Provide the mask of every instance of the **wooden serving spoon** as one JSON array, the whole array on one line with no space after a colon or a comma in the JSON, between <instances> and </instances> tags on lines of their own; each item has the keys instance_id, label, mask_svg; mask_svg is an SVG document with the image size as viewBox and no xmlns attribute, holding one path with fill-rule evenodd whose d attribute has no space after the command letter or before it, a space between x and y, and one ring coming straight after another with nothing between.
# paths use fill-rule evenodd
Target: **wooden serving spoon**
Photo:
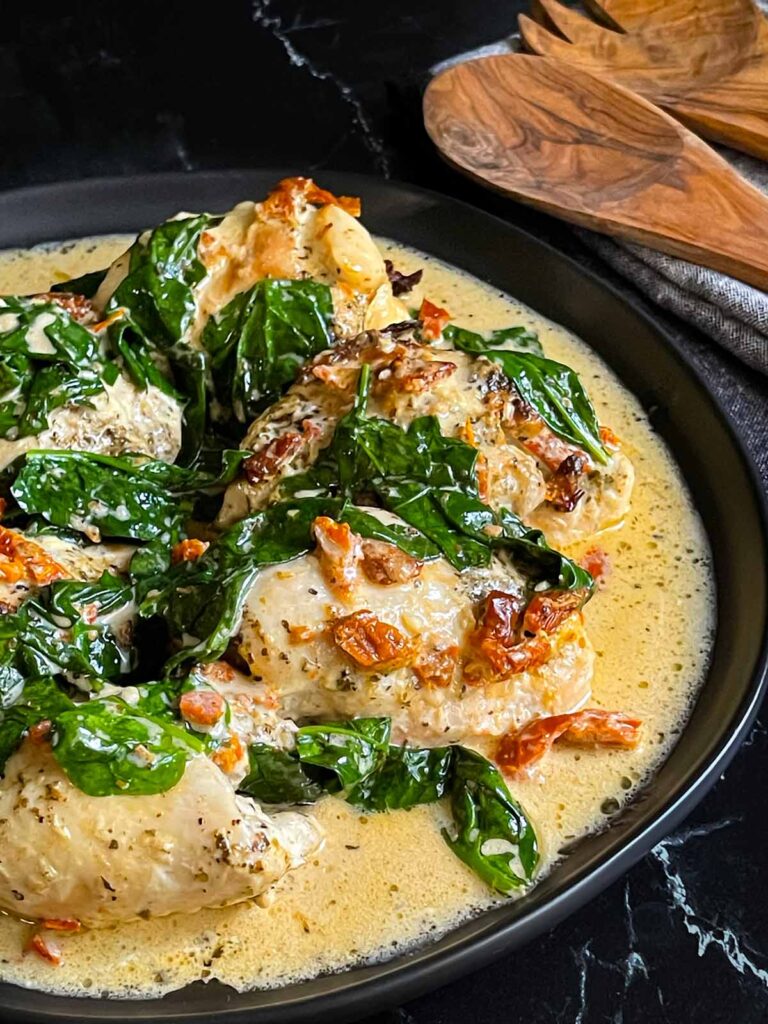
<instances>
[{"instance_id":1,"label":"wooden serving spoon","mask_svg":"<svg viewBox=\"0 0 768 1024\"><path fill-rule=\"evenodd\" d=\"M628 90L559 61L517 53L478 59L451 67L432 80L423 99L426 130L446 160L461 171L507 195L594 230L632 240L712 268L768 291L768 200L742 178L705 143L664 112Z\"/></svg>"},{"instance_id":2,"label":"wooden serving spoon","mask_svg":"<svg viewBox=\"0 0 768 1024\"><path fill-rule=\"evenodd\" d=\"M663 106L700 134L763 158L768 157L768 21L752 0L586 0L592 15L613 27L601 26L555 0L533 0L532 13L536 21L522 14L519 18L520 33L527 48L537 54L558 58L607 77Z\"/></svg>"}]
</instances>

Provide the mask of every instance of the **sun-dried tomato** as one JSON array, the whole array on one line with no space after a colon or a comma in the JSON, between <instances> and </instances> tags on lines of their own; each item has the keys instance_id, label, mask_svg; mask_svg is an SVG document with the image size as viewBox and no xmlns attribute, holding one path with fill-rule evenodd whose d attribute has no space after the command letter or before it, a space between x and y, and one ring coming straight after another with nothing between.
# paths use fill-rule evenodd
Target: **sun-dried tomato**
<instances>
[{"instance_id":1,"label":"sun-dried tomato","mask_svg":"<svg viewBox=\"0 0 768 1024\"><path fill-rule=\"evenodd\" d=\"M422 685L432 688L444 688L450 685L454 678L459 652L458 645L450 645L445 647L433 647L422 650L417 660L413 665L413 670Z\"/></svg>"},{"instance_id":2,"label":"sun-dried tomato","mask_svg":"<svg viewBox=\"0 0 768 1024\"><path fill-rule=\"evenodd\" d=\"M289 217L293 215L298 202L304 200L313 205L336 205L352 216L359 217L361 210L360 198L336 195L317 186L313 179L301 177L289 177L281 180L261 205L266 212Z\"/></svg>"},{"instance_id":3,"label":"sun-dried tomato","mask_svg":"<svg viewBox=\"0 0 768 1024\"><path fill-rule=\"evenodd\" d=\"M421 571L424 564L395 545L384 541L366 538L362 540L362 560L361 565L364 573L370 581L382 585L402 584L416 578Z\"/></svg>"},{"instance_id":4,"label":"sun-dried tomato","mask_svg":"<svg viewBox=\"0 0 768 1024\"><path fill-rule=\"evenodd\" d=\"M235 732L231 733L227 742L216 750L212 755L212 759L217 766L226 774L231 773L238 765L242 759L245 752L245 749L238 735Z\"/></svg>"},{"instance_id":5,"label":"sun-dried tomato","mask_svg":"<svg viewBox=\"0 0 768 1024\"><path fill-rule=\"evenodd\" d=\"M44 548L16 531L0 526L0 580L13 583L23 579L42 586L50 583L67 575L66 570L47 553Z\"/></svg>"},{"instance_id":6,"label":"sun-dried tomato","mask_svg":"<svg viewBox=\"0 0 768 1024\"><path fill-rule=\"evenodd\" d=\"M53 965L57 966L61 963L62 957L62 953L60 947L51 939L36 933L32 935L26 948L30 951L33 951Z\"/></svg>"},{"instance_id":7,"label":"sun-dried tomato","mask_svg":"<svg viewBox=\"0 0 768 1024\"><path fill-rule=\"evenodd\" d=\"M363 610L335 619L331 624L331 633L335 644L364 669L390 670L413 662L418 650L418 642L413 638L406 637L397 627L381 620L369 610Z\"/></svg>"},{"instance_id":8,"label":"sun-dried tomato","mask_svg":"<svg viewBox=\"0 0 768 1024\"><path fill-rule=\"evenodd\" d=\"M191 538L187 538L173 545L171 552L171 559L172 563L177 564L184 561L195 561L199 559L209 547L209 543L198 539Z\"/></svg>"},{"instance_id":9,"label":"sun-dried tomato","mask_svg":"<svg viewBox=\"0 0 768 1024\"><path fill-rule=\"evenodd\" d=\"M342 598L347 598L358 580L358 566L362 556L361 538L351 530L348 524L337 522L325 516L320 516L313 521L313 533L317 542L316 551L321 570L330 588Z\"/></svg>"},{"instance_id":10,"label":"sun-dried tomato","mask_svg":"<svg viewBox=\"0 0 768 1024\"><path fill-rule=\"evenodd\" d=\"M243 471L249 483L255 485L274 478L283 467L291 462L306 443L306 438L304 434L291 431L269 441L262 449L245 459L242 465Z\"/></svg>"},{"instance_id":11,"label":"sun-dried tomato","mask_svg":"<svg viewBox=\"0 0 768 1024\"><path fill-rule=\"evenodd\" d=\"M185 692L180 698L179 709L181 716L192 725L212 726L223 716L225 709L225 701L221 694L213 690L202 689Z\"/></svg>"},{"instance_id":12,"label":"sun-dried tomato","mask_svg":"<svg viewBox=\"0 0 768 1024\"><path fill-rule=\"evenodd\" d=\"M450 320L450 313L446 310L434 304L429 300L424 297L419 312L419 319L422 324L422 337L426 340L432 341L440 338L442 333L443 328Z\"/></svg>"},{"instance_id":13,"label":"sun-dried tomato","mask_svg":"<svg viewBox=\"0 0 768 1024\"><path fill-rule=\"evenodd\" d=\"M632 748L638 744L641 721L623 713L593 709L586 709L578 712L536 719L516 732L505 735L499 742L495 757L498 764L511 773L523 771L541 759L557 740L580 746L604 746Z\"/></svg>"},{"instance_id":14,"label":"sun-dried tomato","mask_svg":"<svg viewBox=\"0 0 768 1024\"><path fill-rule=\"evenodd\" d=\"M567 512L572 512L585 494L582 482L584 474L589 467L589 460L582 452L573 452L562 461L547 482L546 499L556 511Z\"/></svg>"},{"instance_id":15,"label":"sun-dried tomato","mask_svg":"<svg viewBox=\"0 0 768 1024\"><path fill-rule=\"evenodd\" d=\"M517 641L521 614L524 608L524 600L521 596L494 589L485 598L477 626L471 638L473 643L478 643L485 639L492 639L510 646Z\"/></svg>"},{"instance_id":16,"label":"sun-dried tomato","mask_svg":"<svg viewBox=\"0 0 768 1024\"><path fill-rule=\"evenodd\" d=\"M611 428L606 426L601 426L599 430L599 436L604 446L611 449L618 450L621 446L621 441Z\"/></svg>"},{"instance_id":17,"label":"sun-dried tomato","mask_svg":"<svg viewBox=\"0 0 768 1024\"><path fill-rule=\"evenodd\" d=\"M408 275L402 273L394 268L393 262L385 258L385 269L392 288L393 295L398 296L409 293L414 287L420 283L423 275L423 269L420 269Z\"/></svg>"},{"instance_id":18,"label":"sun-dried tomato","mask_svg":"<svg viewBox=\"0 0 768 1024\"><path fill-rule=\"evenodd\" d=\"M603 549L598 546L593 546L586 551L579 561L579 564L591 574L598 584L604 584L612 570L610 557Z\"/></svg>"},{"instance_id":19,"label":"sun-dried tomato","mask_svg":"<svg viewBox=\"0 0 768 1024\"><path fill-rule=\"evenodd\" d=\"M50 741L52 729L52 722L47 719L43 719L30 727L28 734L29 741L36 746L42 746Z\"/></svg>"},{"instance_id":20,"label":"sun-dried tomato","mask_svg":"<svg viewBox=\"0 0 768 1024\"><path fill-rule=\"evenodd\" d=\"M524 633L537 634L541 632L552 633L575 611L583 605L586 595L583 589L574 590L550 590L535 594L526 608L523 620L523 629Z\"/></svg>"},{"instance_id":21,"label":"sun-dried tomato","mask_svg":"<svg viewBox=\"0 0 768 1024\"><path fill-rule=\"evenodd\" d=\"M72 932L79 932L82 926L80 921L75 918L49 918L41 920L41 925L46 929L57 931Z\"/></svg>"},{"instance_id":22,"label":"sun-dried tomato","mask_svg":"<svg viewBox=\"0 0 768 1024\"><path fill-rule=\"evenodd\" d=\"M55 304L66 311L72 318L80 323L87 324L96 320L98 314L93 303L87 297L71 292L48 292L35 294L32 298Z\"/></svg>"}]
</instances>

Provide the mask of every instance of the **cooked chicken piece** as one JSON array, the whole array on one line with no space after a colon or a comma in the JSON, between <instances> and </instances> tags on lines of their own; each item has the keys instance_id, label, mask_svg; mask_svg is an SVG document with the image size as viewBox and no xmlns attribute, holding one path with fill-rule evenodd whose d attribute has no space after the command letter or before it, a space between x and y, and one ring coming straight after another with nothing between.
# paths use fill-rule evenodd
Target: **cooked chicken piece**
<instances>
[{"instance_id":1,"label":"cooked chicken piece","mask_svg":"<svg viewBox=\"0 0 768 1024\"><path fill-rule=\"evenodd\" d=\"M19 531L0 526L0 613L15 611L27 597L31 596L40 588L58 579L97 580L105 570L118 575L126 571L136 548L126 544L104 544L83 546L53 535L41 535L30 539Z\"/></svg>"},{"instance_id":2,"label":"cooked chicken piece","mask_svg":"<svg viewBox=\"0 0 768 1024\"><path fill-rule=\"evenodd\" d=\"M0 908L29 919L77 919L86 927L104 927L123 920L181 912L192 913L204 907L227 905L257 897L320 845L320 831L310 817L289 812L266 816L252 799L237 796L227 778L212 761L202 755L191 758L179 783L168 792L150 796L88 796L71 784L46 747L26 741L8 762L0 788Z\"/></svg>"},{"instance_id":3,"label":"cooked chicken piece","mask_svg":"<svg viewBox=\"0 0 768 1024\"><path fill-rule=\"evenodd\" d=\"M119 376L113 385L105 385L104 391L90 398L87 405L64 405L52 411L48 417L48 427L38 435L14 440L0 440L0 471L25 452L35 448L45 448L87 451L116 456L128 452L139 452L169 463L175 460L181 445L182 410L177 402L152 384L144 390L135 387L125 376Z\"/></svg>"},{"instance_id":4,"label":"cooked chicken piece","mask_svg":"<svg viewBox=\"0 0 768 1024\"><path fill-rule=\"evenodd\" d=\"M318 519L314 531L323 535L316 551L260 573L247 598L236 647L254 677L279 696L282 712L293 718L311 717L338 718L372 715L392 716L395 741L427 742L456 741L475 736L500 735L538 715L559 713L577 708L589 697L594 655L579 614L567 614L555 629L504 649L509 666L482 660L476 617L486 595L499 590L512 601L522 595L521 579L499 561L488 569L458 573L443 558L421 564L390 545L350 536L345 545L341 525ZM368 509L391 523L395 518Z\"/></svg>"},{"instance_id":5,"label":"cooked chicken piece","mask_svg":"<svg viewBox=\"0 0 768 1024\"><path fill-rule=\"evenodd\" d=\"M312 465L320 451L330 443L338 420L352 407L360 365L371 363L374 381L368 406L368 415L386 418L405 428L419 415L435 415L445 436L461 438L479 449L478 480L481 497L493 506L509 507L528 523L543 528L552 544L562 545L584 538L621 520L629 505L634 477L632 463L615 447L610 449L610 462L605 467L592 462L585 454L555 436L521 400L495 363L443 346L424 345L371 330L318 356L285 395L252 423L241 445L256 454L244 464L244 475L228 489L218 522L227 525L279 498L281 480Z\"/></svg>"},{"instance_id":6,"label":"cooked chicken piece","mask_svg":"<svg viewBox=\"0 0 768 1024\"><path fill-rule=\"evenodd\" d=\"M336 330L340 337L352 337L365 328L379 328L408 318L407 307L393 296L383 258L370 235L355 217L359 214L359 201L346 197L337 197L317 187L309 178L290 178L283 180L263 202L241 202L216 226L203 233L198 254L209 274L198 290L199 315L190 340L195 340L209 316L223 308L238 292L246 290L262 278L296 279L309 277L332 286Z\"/></svg>"}]
</instances>

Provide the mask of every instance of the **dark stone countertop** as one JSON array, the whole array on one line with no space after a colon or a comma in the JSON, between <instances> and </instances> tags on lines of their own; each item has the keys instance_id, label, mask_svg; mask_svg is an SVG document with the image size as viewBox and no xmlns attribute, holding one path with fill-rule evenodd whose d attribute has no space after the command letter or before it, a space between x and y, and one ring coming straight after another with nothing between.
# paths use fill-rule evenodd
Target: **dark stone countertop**
<instances>
[{"instance_id":1,"label":"dark stone countertop","mask_svg":"<svg viewBox=\"0 0 768 1024\"><path fill-rule=\"evenodd\" d=\"M247 166L289 167L321 177L324 168L355 170L400 178L465 198L539 234L588 263L595 262L567 228L543 216L495 198L459 178L436 158L420 124L420 95L429 67L453 54L491 42L513 30L520 2L483 4L466 0L393 0L376 6L361 0L239 0L196 4L179 0L57 4L5 0L0 38L0 188L90 176L152 171ZM758 723L731 767L683 828L659 845L623 879L550 933L487 969L403 1007L390 1019L413 1024L550 1022L560 1024L757 1024L768 1019L768 904L761 880L768 864L761 768L768 754L766 725ZM663 316L677 342L725 398L736 424L752 430L754 454L768 480L768 401L765 382L680 322Z\"/></svg>"}]
</instances>

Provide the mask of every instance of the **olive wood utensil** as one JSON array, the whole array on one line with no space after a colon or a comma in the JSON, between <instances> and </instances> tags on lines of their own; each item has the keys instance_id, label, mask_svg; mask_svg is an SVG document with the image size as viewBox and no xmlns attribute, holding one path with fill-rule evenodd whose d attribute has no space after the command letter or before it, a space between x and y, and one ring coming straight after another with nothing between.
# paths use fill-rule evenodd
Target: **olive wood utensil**
<instances>
[{"instance_id":1,"label":"olive wood utensil","mask_svg":"<svg viewBox=\"0 0 768 1024\"><path fill-rule=\"evenodd\" d=\"M742 178L706 144L667 114L627 89L554 59L518 54L480 58L447 69L430 82L423 101L426 130L446 160L471 177L507 195L594 230L635 241L731 275L768 291L768 200Z\"/></svg>"},{"instance_id":2,"label":"olive wood utensil","mask_svg":"<svg viewBox=\"0 0 768 1024\"><path fill-rule=\"evenodd\" d=\"M533 0L532 14L537 21L520 14L519 27L525 47L537 54L562 59L583 69L603 75L662 106L702 135L765 159L768 155L768 21L752 0L586 0L591 14L613 27L605 27L554 0Z\"/></svg>"}]
</instances>

